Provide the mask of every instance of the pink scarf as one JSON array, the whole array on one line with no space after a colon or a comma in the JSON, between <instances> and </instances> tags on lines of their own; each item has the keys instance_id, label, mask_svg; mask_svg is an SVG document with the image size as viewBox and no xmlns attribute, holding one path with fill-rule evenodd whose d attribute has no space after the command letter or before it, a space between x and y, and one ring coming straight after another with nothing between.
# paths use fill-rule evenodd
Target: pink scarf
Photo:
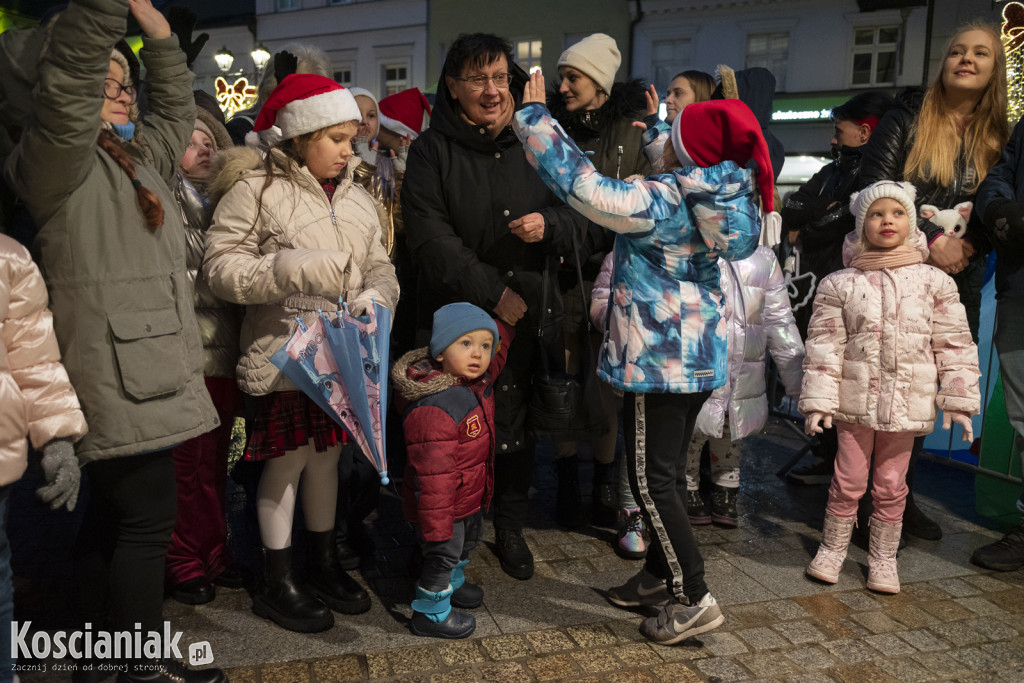
<instances>
[{"instance_id":1,"label":"pink scarf","mask_svg":"<svg viewBox=\"0 0 1024 683\"><path fill-rule=\"evenodd\" d=\"M924 262L920 250L905 244L888 251L864 250L853 259L849 266L864 271L890 269Z\"/></svg>"}]
</instances>

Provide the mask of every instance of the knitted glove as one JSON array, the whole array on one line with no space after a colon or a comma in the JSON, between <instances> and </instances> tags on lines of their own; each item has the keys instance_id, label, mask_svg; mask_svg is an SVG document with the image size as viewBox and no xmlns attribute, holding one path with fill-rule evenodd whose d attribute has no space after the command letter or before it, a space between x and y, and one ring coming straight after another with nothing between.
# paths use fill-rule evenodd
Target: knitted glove
<instances>
[{"instance_id":1,"label":"knitted glove","mask_svg":"<svg viewBox=\"0 0 1024 683\"><path fill-rule=\"evenodd\" d=\"M1000 199L992 202L987 209L983 218L985 224L989 229L1000 247L1018 247L1024 244L1024 212L1020 203L1011 199Z\"/></svg>"},{"instance_id":2,"label":"knitted glove","mask_svg":"<svg viewBox=\"0 0 1024 683\"><path fill-rule=\"evenodd\" d=\"M186 64L190 71L194 62L209 38L209 33L201 33L192 41L192 36L198 16L184 7L174 7L168 12L167 19L173 33L177 36L180 46L186 57Z\"/></svg>"},{"instance_id":3,"label":"knitted glove","mask_svg":"<svg viewBox=\"0 0 1024 683\"><path fill-rule=\"evenodd\" d=\"M278 84L287 76L296 73L298 66L298 60L296 56L289 52L283 50L275 54L274 59L274 74Z\"/></svg>"},{"instance_id":4,"label":"knitted glove","mask_svg":"<svg viewBox=\"0 0 1024 683\"><path fill-rule=\"evenodd\" d=\"M354 139L354 154L371 166L376 166L377 160L377 149L370 146L370 139L366 136L361 136Z\"/></svg>"},{"instance_id":5,"label":"knitted glove","mask_svg":"<svg viewBox=\"0 0 1024 683\"><path fill-rule=\"evenodd\" d=\"M393 167L396 173L404 173L406 170L406 166L410 145L400 145L396 158L393 161Z\"/></svg>"},{"instance_id":6,"label":"knitted glove","mask_svg":"<svg viewBox=\"0 0 1024 683\"><path fill-rule=\"evenodd\" d=\"M69 511L73 510L77 501L81 474L78 461L72 443L65 439L54 439L44 445L41 463L48 486L39 487L36 493L41 500L50 504L51 509L55 510L63 506Z\"/></svg>"}]
</instances>

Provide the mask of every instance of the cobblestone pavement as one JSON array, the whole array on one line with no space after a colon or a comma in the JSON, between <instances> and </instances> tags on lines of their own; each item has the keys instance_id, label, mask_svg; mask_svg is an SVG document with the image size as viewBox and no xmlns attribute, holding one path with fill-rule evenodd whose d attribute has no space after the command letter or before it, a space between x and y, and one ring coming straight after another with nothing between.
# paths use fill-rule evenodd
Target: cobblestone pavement
<instances>
[{"instance_id":1,"label":"cobblestone pavement","mask_svg":"<svg viewBox=\"0 0 1024 683\"><path fill-rule=\"evenodd\" d=\"M232 681L256 683L391 680L454 683L462 681L844 681L1024 681L1024 572L990 573L968 563L971 550L996 538L1015 520L989 520L975 515L973 475L936 463L920 462L917 477L918 503L944 527L942 542L911 541L898 558L904 591L892 597L866 591L866 551L854 546L837 586L809 582L802 573L819 541L826 487L791 487L773 474L802 443L786 426L776 421L744 445L739 528L699 527L696 532L706 560L707 581L728 619L717 631L672 647L649 644L637 630L643 615L614 608L604 599L604 590L637 572L642 563L621 560L611 552L612 530L593 528L580 533L560 531L553 523L554 468L549 456L539 456L533 506L526 536L537 558L536 576L531 581L516 581L503 574L487 542L474 552L467 576L485 589L485 604L474 612L478 629L470 640L446 641L413 637L407 627L413 582L407 573L414 542L410 528L394 514L394 501L386 501L372 528L378 545L377 557L359 572L375 597L372 611L355 617L338 616L336 626L325 634L301 635L284 631L250 613L247 593L221 590L214 603L196 608L167 601L166 616L184 633L182 643L210 641L216 664L229 670ZM24 674L23 682L61 680L52 674ZM488 524L483 540L494 538Z\"/></svg>"}]
</instances>

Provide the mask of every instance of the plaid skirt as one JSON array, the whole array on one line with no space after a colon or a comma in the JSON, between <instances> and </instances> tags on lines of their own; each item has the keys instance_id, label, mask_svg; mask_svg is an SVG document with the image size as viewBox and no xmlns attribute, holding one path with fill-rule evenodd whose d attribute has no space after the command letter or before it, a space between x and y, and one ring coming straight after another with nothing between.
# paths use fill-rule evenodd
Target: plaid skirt
<instances>
[{"instance_id":1,"label":"plaid skirt","mask_svg":"<svg viewBox=\"0 0 1024 683\"><path fill-rule=\"evenodd\" d=\"M347 433L302 391L283 391L255 397L253 428L244 456L245 461L260 461L284 455L288 451L307 445L312 437L316 452L325 452L331 447L350 442Z\"/></svg>"}]
</instances>

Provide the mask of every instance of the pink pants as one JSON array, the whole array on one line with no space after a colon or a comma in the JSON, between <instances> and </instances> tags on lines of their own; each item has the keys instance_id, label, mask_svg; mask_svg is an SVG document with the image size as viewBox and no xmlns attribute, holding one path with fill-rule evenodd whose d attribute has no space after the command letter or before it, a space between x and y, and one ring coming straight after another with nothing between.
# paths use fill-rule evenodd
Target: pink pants
<instances>
[{"instance_id":1,"label":"pink pants","mask_svg":"<svg viewBox=\"0 0 1024 683\"><path fill-rule=\"evenodd\" d=\"M911 432L878 432L868 427L837 421L838 452L826 511L836 517L849 518L856 516L859 499L866 493L870 470L872 480L873 516L886 523L899 524L902 520L908 488L905 482L915 435Z\"/></svg>"},{"instance_id":2,"label":"pink pants","mask_svg":"<svg viewBox=\"0 0 1024 683\"><path fill-rule=\"evenodd\" d=\"M177 484L177 519L166 559L166 583L171 586L190 580L205 577L213 581L232 562L226 547L227 530L224 512L228 453L235 414L240 402L240 394L234 378L206 377L205 382L221 422L220 426L175 447L173 453Z\"/></svg>"}]
</instances>

